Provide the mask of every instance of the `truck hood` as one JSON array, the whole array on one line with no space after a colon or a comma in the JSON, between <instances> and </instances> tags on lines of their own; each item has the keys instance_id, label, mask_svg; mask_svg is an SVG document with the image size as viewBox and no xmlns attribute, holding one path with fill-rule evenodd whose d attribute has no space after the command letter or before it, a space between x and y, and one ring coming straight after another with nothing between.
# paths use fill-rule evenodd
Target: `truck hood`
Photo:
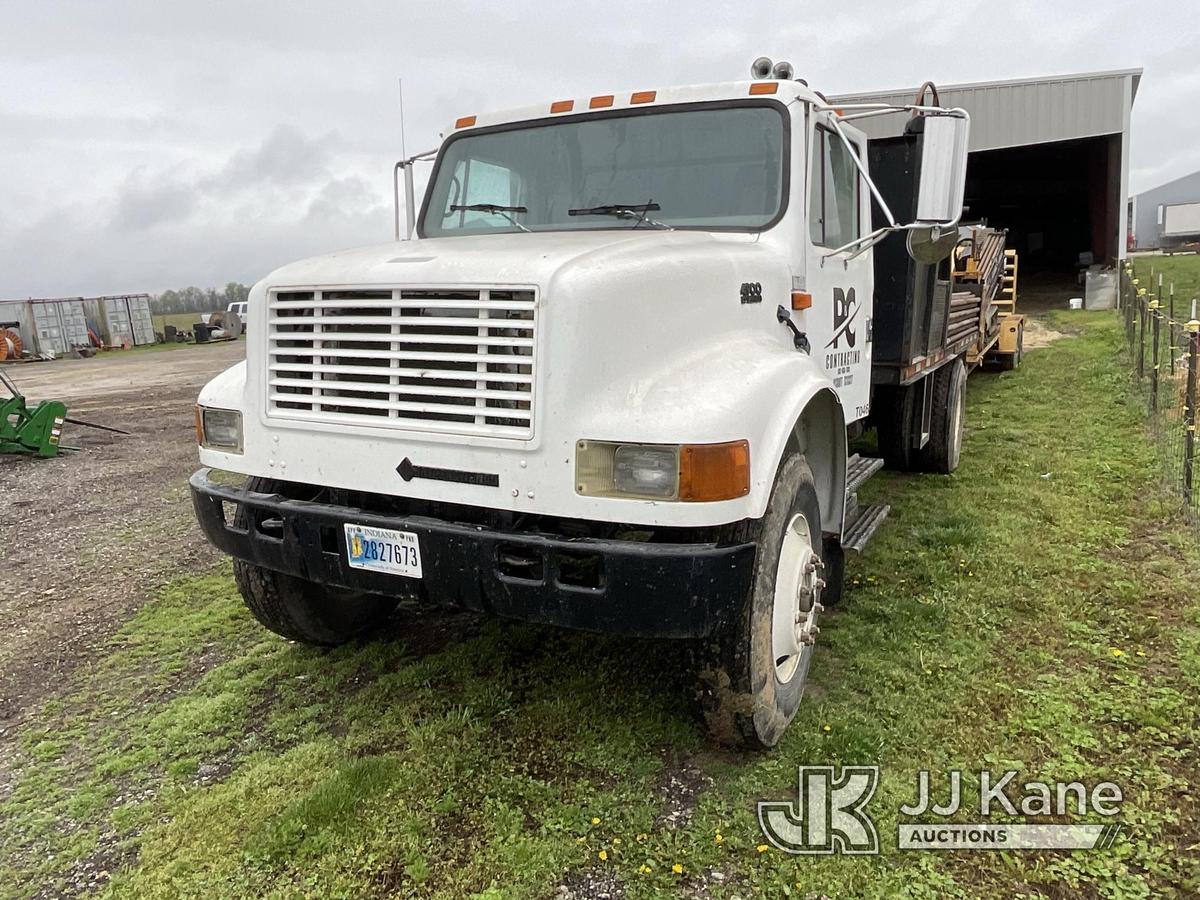
<instances>
[{"instance_id":1,"label":"truck hood","mask_svg":"<svg viewBox=\"0 0 1200 900\"><path fill-rule=\"evenodd\" d=\"M356 248L306 259L275 270L264 280L268 287L311 287L323 285L365 286L407 284L437 285L502 284L548 286L565 267L576 273L591 267L642 265L668 261L681 262L723 252L739 255L757 241L757 235L643 229L607 230L502 234L422 239Z\"/></svg>"}]
</instances>

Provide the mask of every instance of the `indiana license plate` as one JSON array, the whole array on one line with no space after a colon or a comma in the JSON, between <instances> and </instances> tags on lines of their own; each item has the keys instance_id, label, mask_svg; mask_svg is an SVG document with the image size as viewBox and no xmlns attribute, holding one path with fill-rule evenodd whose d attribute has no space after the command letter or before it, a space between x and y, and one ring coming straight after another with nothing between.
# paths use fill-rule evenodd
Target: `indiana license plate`
<instances>
[{"instance_id":1,"label":"indiana license plate","mask_svg":"<svg viewBox=\"0 0 1200 900\"><path fill-rule=\"evenodd\" d=\"M344 526L348 561L350 567L420 579L422 575L422 565L418 536L414 533L372 527L346 523Z\"/></svg>"}]
</instances>

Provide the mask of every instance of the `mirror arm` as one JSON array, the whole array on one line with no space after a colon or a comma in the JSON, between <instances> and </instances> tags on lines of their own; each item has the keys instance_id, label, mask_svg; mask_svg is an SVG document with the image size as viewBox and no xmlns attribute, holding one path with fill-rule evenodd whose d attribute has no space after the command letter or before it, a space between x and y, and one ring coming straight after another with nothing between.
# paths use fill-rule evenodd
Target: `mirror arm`
<instances>
[{"instance_id":1,"label":"mirror arm","mask_svg":"<svg viewBox=\"0 0 1200 900\"><path fill-rule=\"evenodd\" d=\"M830 118L833 128L845 146L861 177L867 185L873 197L879 205L888 223L893 227L897 226L895 218L881 194L866 170L857 152L843 131L836 115Z\"/></svg>"},{"instance_id":2,"label":"mirror arm","mask_svg":"<svg viewBox=\"0 0 1200 900\"><path fill-rule=\"evenodd\" d=\"M956 228L962 217L961 209L953 220L931 223L914 222L903 225L898 224L890 209L860 159L855 149L841 128L841 122L860 118L904 112L946 116L969 119L969 114L962 108L925 107L917 105L897 106L886 104L854 104L838 107L814 104L815 111L832 113L830 123L850 154L860 176L866 184L889 224L821 256L822 261L842 253L852 251L846 260L856 258L892 232L931 228L936 232ZM862 111L849 116L842 115L846 109L857 109Z\"/></svg>"},{"instance_id":3,"label":"mirror arm","mask_svg":"<svg viewBox=\"0 0 1200 900\"><path fill-rule=\"evenodd\" d=\"M399 185L400 171L404 169L406 228L404 240L411 239L415 226L415 202L414 167L416 162L432 159L439 152L435 149L396 162L393 171L394 229L395 240L401 240L400 231L400 189Z\"/></svg>"}]
</instances>

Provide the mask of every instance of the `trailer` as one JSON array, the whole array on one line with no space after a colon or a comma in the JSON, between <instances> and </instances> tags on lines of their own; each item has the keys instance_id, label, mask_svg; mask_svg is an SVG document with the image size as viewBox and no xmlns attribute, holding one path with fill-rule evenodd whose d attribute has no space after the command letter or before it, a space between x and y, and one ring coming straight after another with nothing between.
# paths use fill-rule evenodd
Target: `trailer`
<instances>
[{"instance_id":1,"label":"trailer","mask_svg":"<svg viewBox=\"0 0 1200 900\"><path fill-rule=\"evenodd\" d=\"M553 625L695 642L704 717L717 740L757 747L774 746L799 707L824 609L842 596L844 553L862 550L888 514L887 505L860 505L859 488L884 464L952 473L961 452L968 353L983 351L981 324L959 331L949 260L960 238L969 116L936 103L831 105L783 64L762 58L747 81L562 98L511 111L460 115L438 149L396 163L396 241L301 262L270 273L249 294L246 362L216 377L199 395L196 418L202 468L190 480L196 514L207 539L230 556L245 605L264 626L288 638L318 644L340 644L380 623L402 596ZM903 138L870 144L855 122L884 114L910 117ZM850 453L849 436L877 427L883 459ZM428 160L433 167L418 208L412 170ZM243 487L210 477L212 468L245 475Z\"/></svg>"},{"instance_id":2,"label":"trailer","mask_svg":"<svg viewBox=\"0 0 1200 900\"><path fill-rule=\"evenodd\" d=\"M1200 202L1165 204L1162 209L1162 221L1161 244L1164 251L1169 253L1184 250L1195 252L1197 244L1200 240Z\"/></svg>"}]
</instances>

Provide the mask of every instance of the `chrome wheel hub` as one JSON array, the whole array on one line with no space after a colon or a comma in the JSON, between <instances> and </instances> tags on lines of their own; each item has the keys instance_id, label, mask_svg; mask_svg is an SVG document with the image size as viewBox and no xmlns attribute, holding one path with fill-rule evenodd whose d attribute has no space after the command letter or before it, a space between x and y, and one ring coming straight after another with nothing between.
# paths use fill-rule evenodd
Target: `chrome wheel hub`
<instances>
[{"instance_id":1,"label":"chrome wheel hub","mask_svg":"<svg viewBox=\"0 0 1200 900\"><path fill-rule=\"evenodd\" d=\"M824 582L820 576L824 566L812 545L807 519L798 513L789 522L783 538L776 575L772 627L772 647L777 681L789 683L798 671L805 654L809 653L819 631L816 618L824 610L818 599Z\"/></svg>"}]
</instances>

